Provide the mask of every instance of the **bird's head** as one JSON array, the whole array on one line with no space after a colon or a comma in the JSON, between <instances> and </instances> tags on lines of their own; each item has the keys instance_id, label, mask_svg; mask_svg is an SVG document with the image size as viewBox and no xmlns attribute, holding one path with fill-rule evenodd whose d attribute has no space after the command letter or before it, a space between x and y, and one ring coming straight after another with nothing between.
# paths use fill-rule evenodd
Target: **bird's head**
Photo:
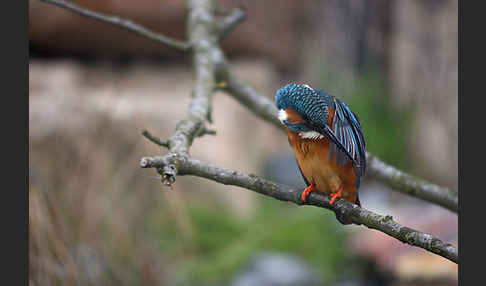
<instances>
[{"instance_id":1,"label":"bird's head","mask_svg":"<svg viewBox=\"0 0 486 286\"><path fill-rule=\"evenodd\" d=\"M279 120L293 131L298 132L305 132L310 130L303 124L306 119L315 116L320 117L327 122L327 109L323 108L316 108L316 106L324 106L328 100L326 99L327 92L319 89L314 89L307 85L305 85L290 83L277 90L275 99L276 105L279 111L278 116Z\"/></svg>"}]
</instances>

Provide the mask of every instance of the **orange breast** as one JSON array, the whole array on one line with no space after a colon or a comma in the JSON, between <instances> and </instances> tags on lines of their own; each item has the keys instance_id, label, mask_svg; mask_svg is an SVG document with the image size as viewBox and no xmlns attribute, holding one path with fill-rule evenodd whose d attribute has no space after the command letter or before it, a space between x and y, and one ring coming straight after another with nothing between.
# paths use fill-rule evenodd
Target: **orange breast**
<instances>
[{"instance_id":1,"label":"orange breast","mask_svg":"<svg viewBox=\"0 0 486 286\"><path fill-rule=\"evenodd\" d=\"M330 161L330 142L327 138L321 139L302 139L298 134L291 131L287 128L289 143L293 149L298 164L304 176L310 184L314 184L318 191L328 194L337 192L340 187L343 186L343 198L355 204L357 197L356 176L353 169L352 163L348 162L341 166L336 165L335 160Z\"/></svg>"}]
</instances>

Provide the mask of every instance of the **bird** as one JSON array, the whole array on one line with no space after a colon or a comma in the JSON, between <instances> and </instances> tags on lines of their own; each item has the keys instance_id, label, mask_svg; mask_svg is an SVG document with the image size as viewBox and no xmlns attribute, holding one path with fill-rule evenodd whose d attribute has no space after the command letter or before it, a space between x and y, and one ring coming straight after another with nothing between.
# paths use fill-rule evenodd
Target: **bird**
<instances>
[{"instance_id":1,"label":"bird","mask_svg":"<svg viewBox=\"0 0 486 286\"><path fill-rule=\"evenodd\" d=\"M366 145L360 120L356 114L342 101L323 89L313 88L306 84L289 83L276 91L275 102L278 109L278 118L285 127L289 144L293 150L300 172L307 186L302 193L301 200L305 203L309 194L314 191L330 195L330 205L333 205L338 198L342 198L361 207L358 193L361 177L365 175L366 163ZM336 214L337 219L343 224L351 224L350 219Z\"/></svg>"}]
</instances>

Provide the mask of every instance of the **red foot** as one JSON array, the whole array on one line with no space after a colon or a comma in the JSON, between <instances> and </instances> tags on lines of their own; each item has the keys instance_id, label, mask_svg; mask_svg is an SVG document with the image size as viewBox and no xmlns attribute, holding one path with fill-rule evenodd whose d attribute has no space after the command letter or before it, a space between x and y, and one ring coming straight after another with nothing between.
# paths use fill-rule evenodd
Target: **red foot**
<instances>
[{"instance_id":1,"label":"red foot","mask_svg":"<svg viewBox=\"0 0 486 286\"><path fill-rule=\"evenodd\" d=\"M331 197L330 201L330 205L333 205L336 199L342 197L343 186L342 185L336 193L333 193L329 196Z\"/></svg>"},{"instance_id":2,"label":"red foot","mask_svg":"<svg viewBox=\"0 0 486 286\"><path fill-rule=\"evenodd\" d=\"M312 184L306 188L303 192L301 198L303 202L306 202L307 196L315 189L315 185L313 184Z\"/></svg>"}]
</instances>

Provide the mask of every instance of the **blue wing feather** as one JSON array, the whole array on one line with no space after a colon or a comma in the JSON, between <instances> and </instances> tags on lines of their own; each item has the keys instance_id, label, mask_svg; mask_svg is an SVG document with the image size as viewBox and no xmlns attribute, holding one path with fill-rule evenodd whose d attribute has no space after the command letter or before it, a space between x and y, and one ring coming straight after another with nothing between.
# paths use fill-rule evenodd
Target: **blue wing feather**
<instances>
[{"instance_id":1,"label":"blue wing feather","mask_svg":"<svg viewBox=\"0 0 486 286\"><path fill-rule=\"evenodd\" d=\"M334 97L333 99L335 103L335 113L332 126L332 130L335 134L339 134L339 143L341 143L349 157L353 158L358 176L364 176L366 164L365 143L361 128L360 122L357 116L350 110L348 106L338 99ZM337 163L342 164L342 160L338 160Z\"/></svg>"},{"instance_id":2,"label":"blue wing feather","mask_svg":"<svg viewBox=\"0 0 486 286\"><path fill-rule=\"evenodd\" d=\"M329 98L328 103L335 111L332 127L332 130L324 129L325 134L329 137L334 144L331 149L330 156L331 161L335 157L338 164L344 164L347 160L351 160L355 166L357 175L361 176L364 175L366 166L365 141L362 132L360 120L350 109L346 104L337 98L329 94L325 91L321 89L313 89L321 96Z\"/></svg>"}]
</instances>

